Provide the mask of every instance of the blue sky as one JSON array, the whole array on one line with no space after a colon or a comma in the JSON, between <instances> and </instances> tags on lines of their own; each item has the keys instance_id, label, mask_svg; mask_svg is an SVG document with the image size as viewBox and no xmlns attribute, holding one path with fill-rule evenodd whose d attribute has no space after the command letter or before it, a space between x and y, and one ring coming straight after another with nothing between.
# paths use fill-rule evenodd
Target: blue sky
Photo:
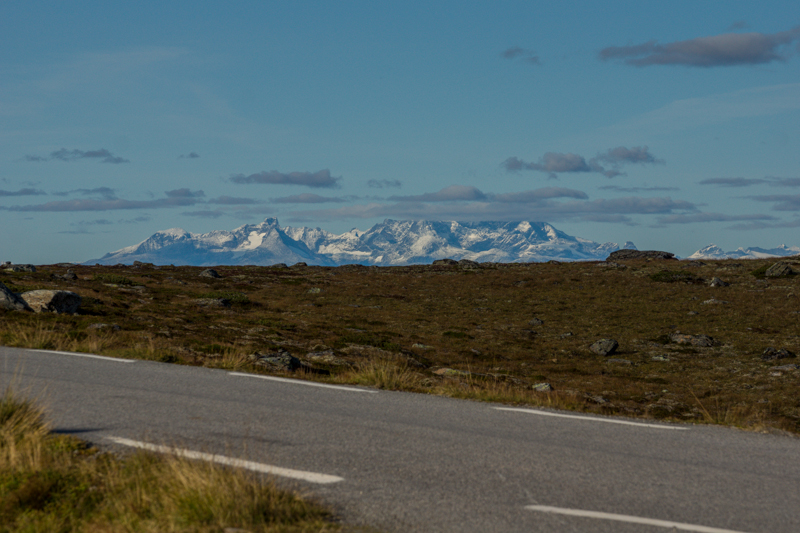
<instances>
[{"instance_id":1,"label":"blue sky","mask_svg":"<svg viewBox=\"0 0 800 533\"><path fill-rule=\"evenodd\" d=\"M146 2L6 2L0 3L0 186L1 260L39 264L90 259L140 241L160 230L178 226L194 233L231 228L277 215L282 225L318 226L337 233L391 219L547 221L568 233L601 242L631 240L641 249L663 249L685 256L712 242L724 247L800 245L800 2L695 2Z\"/></svg>"}]
</instances>

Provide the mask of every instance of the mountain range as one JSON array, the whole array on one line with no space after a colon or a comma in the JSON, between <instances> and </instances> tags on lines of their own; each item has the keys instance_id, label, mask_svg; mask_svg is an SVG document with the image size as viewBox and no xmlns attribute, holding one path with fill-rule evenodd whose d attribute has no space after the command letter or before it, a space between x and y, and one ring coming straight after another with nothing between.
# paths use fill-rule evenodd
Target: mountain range
<instances>
[{"instance_id":1,"label":"mountain range","mask_svg":"<svg viewBox=\"0 0 800 533\"><path fill-rule=\"evenodd\" d=\"M694 253L686 258L691 260L704 259L754 259L776 257L786 257L800 254L800 247L794 246L790 247L782 244L776 248L766 249L757 247L739 248L734 251L725 251L714 244L710 244Z\"/></svg>"},{"instance_id":2,"label":"mountain range","mask_svg":"<svg viewBox=\"0 0 800 533\"><path fill-rule=\"evenodd\" d=\"M296 227L281 227L276 218L268 218L259 224L242 226L233 230L194 234L178 228L160 231L138 244L114 251L84 264L130 264L137 261L159 264L206 266L223 265L265 265L304 262L310 265L334 266L343 264L388 265L428 264L438 258L467 259L480 262L524 262L604 260L610 253L621 248L636 249L632 242L627 242L622 246L609 242L601 244L567 234L544 222L488 222L404 221L386 220L365 231L355 229L339 235L318 228Z\"/></svg>"}]
</instances>

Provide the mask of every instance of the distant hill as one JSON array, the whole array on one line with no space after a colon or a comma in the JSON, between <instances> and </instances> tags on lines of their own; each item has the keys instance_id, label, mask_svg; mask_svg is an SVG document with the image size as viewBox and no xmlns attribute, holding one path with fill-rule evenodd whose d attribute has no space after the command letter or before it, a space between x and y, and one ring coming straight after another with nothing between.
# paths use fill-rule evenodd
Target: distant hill
<instances>
[{"instance_id":1,"label":"distant hill","mask_svg":"<svg viewBox=\"0 0 800 533\"><path fill-rule=\"evenodd\" d=\"M242 226L231 231L215 231L196 235L179 228L159 231L144 241L86 262L86 264L130 264L135 261L163 264L204 266L221 265L265 265L304 262L308 264L333 266L342 264L389 265L425 264L441 258L466 259L481 262L523 262L604 260L610 253L621 248L617 243L599 243L569 235L544 222L482 222L404 221L386 220L365 231L356 229L337 235L321 229L281 227L276 218L268 218L259 224ZM636 249L632 242L626 242L622 248Z\"/></svg>"}]
</instances>

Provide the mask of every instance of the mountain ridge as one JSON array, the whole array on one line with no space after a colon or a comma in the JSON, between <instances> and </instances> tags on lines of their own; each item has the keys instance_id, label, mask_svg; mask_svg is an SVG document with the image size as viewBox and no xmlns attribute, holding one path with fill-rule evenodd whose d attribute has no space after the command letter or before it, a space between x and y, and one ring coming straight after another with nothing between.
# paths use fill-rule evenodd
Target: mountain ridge
<instances>
[{"instance_id":1,"label":"mountain ridge","mask_svg":"<svg viewBox=\"0 0 800 533\"><path fill-rule=\"evenodd\" d=\"M258 224L246 224L230 231L220 230L195 234L178 227L159 231L138 244L122 248L98 259L88 260L85 264L130 264L137 261L159 264L202 266L227 265L265 265L303 262L314 265L331 266L354 263L385 266L424 264L443 258L466 259L482 262L542 262L550 260L572 261L603 260L612 252L621 248L637 249L629 240L621 247L613 242L599 243L566 234L545 222L505 222L491 221L481 222L385 220L365 231L356 229L338 235L319 228L280 226L277 218L268 218Z\"/></svg>"}]
</instances>

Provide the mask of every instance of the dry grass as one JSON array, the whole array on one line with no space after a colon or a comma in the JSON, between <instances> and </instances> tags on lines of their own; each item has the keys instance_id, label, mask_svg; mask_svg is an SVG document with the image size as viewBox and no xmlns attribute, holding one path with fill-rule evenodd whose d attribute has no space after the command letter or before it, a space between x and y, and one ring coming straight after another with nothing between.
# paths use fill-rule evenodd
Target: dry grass
<instances>
[{"instance_id":1,"label":"dry grass","mask_svg":"<svg viewBox=\"0 0 800 533\"><path fill-rule=\"evenodd\" d=\"M74 438L50 433L41 410L29 401L22 399L7 388L0 401L0 532L195 532L202 533L221 532L227 527L245 529L252 532L308 532L339 531L339 527L331 523L325 510L250 473L206 463L139 452L122 459L100 453Z\"/></svg>"},{"instance_id":2,"label":"dry grass","mask_svg":"<svg viewBox=\"0 0 800 533\"><path fill-rule=\"evenodd\" d=\"M80 279L68 282L50 277L65 272L63 267L41 266L36 273L0 273L0 281L17 291L48 287L72 290L85 297L81 315L62 316L0 311L0 344L79 351L211 367L266 372L250 363L247 354L285 349L308 365L301 377L512 403L543 405L629 416L800 431L800 371L773 369L799 360L762 361L760 355L767 346L800 352L800 277L768 280L759 278L770 261L725 261L694 263L671 261L629 261L617 269L590 263L484 265L479 271L448 266L300 268L218 267L223 279L199 278L200 267L72 267ZM717 343L708 349L669 342L668 333L677 332L711 335ZM614 363L588 350L594 340L611 337L621 344ZM197 298L234 294L231 307L201 307ZM530 390L536 383L549 383L555 392L541 393ZM712 288L706 283L717 275L731 286ZM94 323L117 324L120 330L88 328ZM122 278L131 282L111 284L101 281ZM435 374L444 367L463 373Z\"/></svg>"}]
</instances>

